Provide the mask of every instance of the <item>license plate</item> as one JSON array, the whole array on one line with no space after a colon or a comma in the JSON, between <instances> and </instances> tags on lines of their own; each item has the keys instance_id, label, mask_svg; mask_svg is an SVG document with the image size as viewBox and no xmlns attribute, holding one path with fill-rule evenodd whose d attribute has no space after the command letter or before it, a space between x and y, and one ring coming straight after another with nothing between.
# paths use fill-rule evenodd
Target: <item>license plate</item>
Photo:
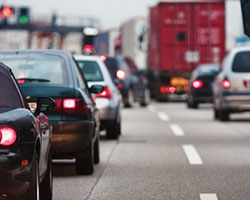
<instances>
[{"instance_id":1,"label":"license plate","mask_svg":"<svg viewBox=\"0 0 250 200\"><path fill-rule=\"evenodd\" d=\"M29 107L32 112L36 112L35 111L37 107L37 103L35 102L28 102Z\"/></svg>"}]
</instances>

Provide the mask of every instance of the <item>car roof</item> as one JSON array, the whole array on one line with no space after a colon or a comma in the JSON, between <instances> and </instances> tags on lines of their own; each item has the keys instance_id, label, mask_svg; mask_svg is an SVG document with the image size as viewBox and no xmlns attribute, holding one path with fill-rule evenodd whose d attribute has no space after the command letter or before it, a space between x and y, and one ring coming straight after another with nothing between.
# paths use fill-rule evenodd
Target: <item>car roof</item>
<instances>
[{"instance_id":1,"label":"car roof","mask_svg":"<svg viewBox=\"0 0 250 200\"><path fill-rule=\"evenodd\" d=\"M81 60L92 60L97 61L95 60L100 60L100 57L99 56L85 55L74 55L74 58L78 60L78 59Z\"/></svg>"}]
</instances>

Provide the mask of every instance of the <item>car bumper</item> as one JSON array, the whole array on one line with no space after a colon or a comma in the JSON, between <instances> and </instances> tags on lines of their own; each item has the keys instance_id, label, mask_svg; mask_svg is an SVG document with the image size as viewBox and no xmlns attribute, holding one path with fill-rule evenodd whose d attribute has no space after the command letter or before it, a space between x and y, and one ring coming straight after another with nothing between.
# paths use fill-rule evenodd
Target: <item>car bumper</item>
<instances>
[{"instance_id":1,"label":"car bumper","mask_svg":"<svg viewBox=\"0 0 250 200\"><path fill-rule=\"evenodd\" d=\"M0 149L0 200L3 196L7 199L11 199L15 197L21 197L26 193L30 186L30 182L31 178L30 171L33 161L34 154L35 144L31 143L27 144L23 144L13 150L4 150ZM28 164L24 166L21 165L22 161L23 160L28 160Z\"/></svg>"},{"instance_id":2,"label":"car bumper","mask_svg":"<svg viewBox=\"0 0 250 200\"><path fill-rule=\"evenodd\" d=\"M96 102L97 108L99 109L100 115L100 119L103 120L113 120L115 119L117 115L117 111L119 107L120 106L118 102L115 102L115 100L101 99L97 99Z\"/></svg>"},{"instance_id":3,"label":"car bumper","mask_svg":"<svg viewBox=\"0 0 250 200\"><path fill-rule=\"evenodd\" d=\"M65 122L67 121L59 122L51 122L52 126L53 126L52 141L52 150L53 154L56 153L74 153L81 152L87 149L87 148L92 141L94 137L94 133L95 127L94 122L89 120L86 120L82 121L75 121Z\"/></svg>"},{"instance_id":4,"label":"car bumper","mask_svg":"<svg viewBox=\"0 0 250 200\"><path fill-rule=\"evenodd\" d=\"M241 94L235 95L237 94L231 94L225 93L223 96L222 107L223 109L227 109L233 111L250 111L250 93L248 94Z\"/></svg>"}]
</instances>

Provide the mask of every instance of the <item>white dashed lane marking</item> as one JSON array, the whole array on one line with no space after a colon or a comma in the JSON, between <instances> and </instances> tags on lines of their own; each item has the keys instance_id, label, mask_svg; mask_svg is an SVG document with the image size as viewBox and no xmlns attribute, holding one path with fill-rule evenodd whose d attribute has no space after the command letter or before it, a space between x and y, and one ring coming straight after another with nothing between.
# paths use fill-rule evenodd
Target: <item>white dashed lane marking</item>
<instances>
[{"instance_id":1,"label":"white dashed lane marking","mask_svg":"<svg viewBox=\"0 0 250 200\"><path fill-rule=\"evenodd\" d=\"M168 115L162 112L160 112L159 111L158 116L162 121L169 121L170 119Z\"/></svg>"},{"instance_id":2,"label":"white dashed lane marking","mask_svg":"<svg viewBox=\"0 0 250 200\"><path fill-rule=\"evenodd\" d=\"M185 134L185 133L181 127L177 124L172 124L171 123L170 128L175 136L184 136Z\"/></svg>"},{"instance_id":3,"label":"white dashed lane marking","mask_svg":"<svg viewBox=\"0 0 250 200\"><path fill-rule=\"evenodd\" d=\"M200 194L200 200L218 200L217 195L215 194Z\"/></svg>"},{"instance_id":4,"label":"white dashed lane marking","mask_svg":"<svg viewBox=\"0 0 250 200\"><path fill-rule=\"evenodd\" d=\"M190 164L193 165L202 165L203 163L203 162L197 151L193 145L183 145L183 149L188 159Z\"/></svg>"},{"instance_id":5,"label":"white dashed lane marking","mask_svg":"<svg viewBox=\"0 0 250 200\"><path fill-rule=\"evenodd\" d=\"M156 110L155 106L149 105L148 108L149 111L153 112L157 111Z\"/></svg>"}]
</instances>

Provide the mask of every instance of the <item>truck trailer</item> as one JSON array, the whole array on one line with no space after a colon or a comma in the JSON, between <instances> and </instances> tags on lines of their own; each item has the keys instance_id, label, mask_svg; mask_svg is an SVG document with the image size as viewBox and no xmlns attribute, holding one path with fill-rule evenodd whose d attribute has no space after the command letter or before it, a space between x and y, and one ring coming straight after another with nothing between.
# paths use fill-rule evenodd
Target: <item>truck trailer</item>
<instances>
[{"instance_id":1,"label":"truck trailer","mask_svg":"<svg viewBox=\"0 0 250 200\"><path fill-rule=\"evenodd\" d=\"M160 2L149 10L148 50L147 61L147 65L149 74L151 94L158 100L167 100L170 93L181 94L186 92L188 85L188 81L191 73L199 64L210 63L221 63L225 53L225 4L224 0L176 0L174 1L168 1Z\"/></svg>"}]
</instances>

